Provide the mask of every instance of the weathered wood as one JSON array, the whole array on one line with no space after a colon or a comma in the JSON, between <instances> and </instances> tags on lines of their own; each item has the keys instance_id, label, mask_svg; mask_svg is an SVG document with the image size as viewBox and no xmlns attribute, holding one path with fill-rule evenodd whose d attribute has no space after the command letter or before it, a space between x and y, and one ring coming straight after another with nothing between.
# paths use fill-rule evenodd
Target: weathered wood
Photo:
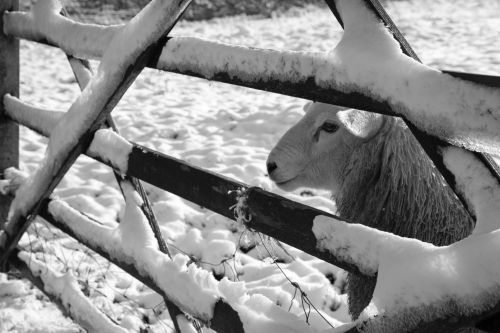
<instances>
[{"instance_id":1,"label":"weathered wood","mask_svg":"<svg viewBox=\"0 0 500 333\"><path fill-rule=\"evenodd\" d=\"M331 214L287 199L255 187L251 188L245 184L190 164L186 162L136 144L132 142L133 146L128 158L128 175L135 177L217 213L230 219L236 220L235 214L231 208L238 200L237 190L247 191L247 205L254 218L248 225L252 229L264 233L305 252L329 262L351 272L359 272L358 268L350 263L345 262L328 253L316 249L316 242L312 230L312 222L315 216L323 215L339 219ZM33 128L46 137L51 131L47 128ZM103 160L95 156L87 155L110 166L109 162Z\"/></svg>"},{"instance_id":2,"label":"weathered wood","mask_svg":"<svg viewBox=\"0 0 500 333\"><path fill-rule=\"evenodd\" d=\"M340 218L334 215L285 198L257 187L250 187L246 193L246 205L251 218L245 225L252 229L266 234L316 257L324 260L346 270L346 271L363 275L355 264L336 257L327 251L323 251L317 248L317 240L312 231L315 217L320 216L326 216L334 219L341 220Z\"/></svg>"},{"instance_id":3,"label":"weathered wood","mask_svg":"<svg viewBox=\"0 0 500 333\"><path fill-rule=\"evenodd\" d=\"M230 207L236 203L236 190L248 187L244 184L231 179L197 167L180 160L152 150L142 146L135 144L129 156L128 169L127 173L133 176L211 210L229 218L234 219L234 215Z\"/></svg>"},{"instance_id":4,"label":"weathered wood","mask_svg":"<svg viewBox=\"0 0 500 333\"><path fill-rule=\"evenodd\" d=\"M9 93L14 96L19 96L19 41L15 38L6 36L0 28L0 98L5 94ZM3 178L3 171L9 167L18 167L19 159L19 129L17 124L4 116L3 107L3 103L0 103L0 179ZM0 195L0 229L7 218L7 216L12 198ZM0 27L3 27L3 13L7 10L18 10L18 0L2 0L0 3Z\"/></svg>"},{"instance_id":5,"label":"weathered wood","mask_svg":"<svg viewBox=\"0 0 500 333\"><path fill-rule=\"evenodd\" d=\"M372 96L368 91L348 93L331 88L326 88L315 82L315 77L297 77L298 73L292 68L275 68L275 77L269 77L252 68L252 73L227 72L227 67L234 67L235 63L231 60L217 71L208 70L199 64L205 59L203 53L193 53L183 60L182 68L178 68L167 57L161 56L159 62L152 62L147 66L162 70L256 89L321 102L355 108L398 117L401 113L397 106L392 105L386 100L380 101L377 96ZM99 59L103 54L105 46L97 43L88 43L88 35L85 40L79 40L84 37L76 35L74 40L70 43L60 40L47 41L44 37L33 33L32 22L27 15L18 16L21 13L11 13L8 17L7 31L18 37L58 47L69 52L73 52L82 57ZM500 77L451 71L442 71L442 73L479 85L496 88L500 87ZM199 43L226 54L240 50L241 46L206 41L199 39ZM273 50L254 48L248 48L247 52L252 52L252 56L261 59L279 56L285 53ZM321 54L294 52L294 55L286 54L292 59L291 63L300 63L300 59L309 58L314 62L322 62ZM26 21L27 28L18 27L12 22L16 18ZM104 29L110 36L120 29L114 26ZM286 78L295 77L295 82L293 83L277 77ZM98 38L96 29L87 33ZM169 54L168 44L163 51L164 55ZM183 47L183 42L176 41L177 46ZM172 37L172 41L180 38ZM91 47L91 51L84 48Z\"/></svg>"},{"instance_id":6,"label":"weathered wood","mask_svg":"<svg viewBox=\"0 0 500 333\"><path fill-rule=\"evenodd\" d=\"M152 278L140 271L134 266L120 260L103 249L88 242L87 240L80 237L69 227L62 221L60 221L51 214L48 209L49 199L44 199L39 212L40 216L59 229L75 239L82 244L88 247L146 285L153 290L167 299L168 297L164 291L154 282ZM210 322L205 324L216 331L223 333L244 333L243 325L237 312L227 303L221 299L215 303L213 319ZM177 304L179 307L183 304Z\"/></svg>"},{"instance_id":7,"label":"weathered wood","mask_svg":"<svg viewBox=\"0 0 500 333\"><path fill-rule=\"evenodd\" d=\"M203 206L230 218L235 219L233 213L227 208L236 202L236 192L226 193L240 189L246 190L246 206L252 217L246 225L255 230L269 235L281 241L289 244L308 253L352 272L360 271L356 266L339 260L330 254L319 251L316 247L315 237L312 231L312 222L316 216L321 215L335 218L334 215L294 202L258 188L250 188L246 185L204 170L179 160L134 144L132 152L129 158L129 172L150 183L196 203L203 202ZM496 307L484 315L473 319L491 318L491 322L480 323L485 331L495 332L495 314L500 311L500 307ZM56 223L55 225L65 231L64 226ZM470 323L473 318L466 318L465 322ZM43 211L42 216L50 220ZM358 332L355 328L348 332ZM446 325L446 319L440 324ZM207 180L203 179L206 175Z\"/></svg>"},{"instance_id":8,"label":"weathered wood","mask_svg":"<svg viewBox=\"0 0 500 333\"><path fill-rule=\"evenodd\" d=\"M361 274L357 266L316 248L317 242L312 230L313 221L316 216L322 215L338 219L339 218L331 214L285 198L256 187L250 187L244 184L189 164L185 162L134 144L134 148L129 156L129 166L128 173L151 184L170 192L231 219L237 220L231 208L237 201L236 191L240 189L246 191L248 212L252 215L251 221L246 223L247 227L270 236L312 255L331 263L348 271Z\"/></svg>"}]
</instances>

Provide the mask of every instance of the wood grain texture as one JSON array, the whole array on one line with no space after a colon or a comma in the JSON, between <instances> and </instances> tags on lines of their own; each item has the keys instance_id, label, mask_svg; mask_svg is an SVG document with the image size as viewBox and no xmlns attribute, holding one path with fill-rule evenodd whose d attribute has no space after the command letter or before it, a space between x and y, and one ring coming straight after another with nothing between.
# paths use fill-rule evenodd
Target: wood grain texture
<instances>
[{"instance_id":1,"label":"wood grain texture","mask_svg":"<svg viewBox=\"0 0 500 333\"><path fill-rule=\"evenodd\" d=\"M5 36L0 28L0 98L4 95L8 93L15 96L19 96L19 41L15 38ZM19 128L17 124L3 116L3 104L1 98L0 100L0 179L3 178L3 171L9 167L18 167L19 159ZM3 27L3 12L7 10L17 10L19 5L18 0L2 0L0 3L0 27ZM11 198L0 195L0 228L4 223L8 214Z\"/></svg>"}]
</instances>

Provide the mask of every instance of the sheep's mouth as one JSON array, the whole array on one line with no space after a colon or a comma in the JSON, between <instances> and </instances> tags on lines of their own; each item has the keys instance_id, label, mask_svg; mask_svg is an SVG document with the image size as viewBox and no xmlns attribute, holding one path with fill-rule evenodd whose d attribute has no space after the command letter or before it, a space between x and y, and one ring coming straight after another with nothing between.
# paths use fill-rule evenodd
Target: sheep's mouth
<instances>
[{"instance_id":1,"label":"sheep's mouth","mask_svg":"<svg viewBox=\"0 0 500 333\"><path fill-rule=\"evenodd\" d=\"M292 176L288 175L289 176L288 178L284 178L276 177L276 175L272 176L270 174L270 179L280 188L283 190L288 191L292 191L297 188L300 187L300 183L298 186L297 183L303 175L302 171L306 169L308 167L307 166L300 172L299 172Z\"/></svg>"},{"instance_id":2,"label":"sheep's mouth","mask_svg":"<svg viewBox=\"0 0 500 333\"><path fill-rule=\"evenodd\" d=\"M293 183L297 180L298 176L297 174L297 176L290 178L286 180L278 181L274 181L277 186L282 189L286 191L290 191L294 189Z\"/></svg>"},{"instance_id":3,"label":"sheep's mouth","mask_svg":"<svg viewBox=\"0 0 500 333\"><path fill-rule=\"evenodd\" d=\"M277 184L275 185L283 185L291 182L297 178L298 177L294 177L283 181L273 181Z\"/></svg>"},{"instance_id":4,"label":"sheep's mouth","mask_svg":"<svg viewBox=\"0 0 500 333\"><path fill-rule=\"evenodd\" d=\"M280 177L272 174L268 176L270 177L270 179L276 184L278 185L285 184L292 181L298 177L298 175L297 175L290 177L286 178Z\"/></svg>"}]
</instances>

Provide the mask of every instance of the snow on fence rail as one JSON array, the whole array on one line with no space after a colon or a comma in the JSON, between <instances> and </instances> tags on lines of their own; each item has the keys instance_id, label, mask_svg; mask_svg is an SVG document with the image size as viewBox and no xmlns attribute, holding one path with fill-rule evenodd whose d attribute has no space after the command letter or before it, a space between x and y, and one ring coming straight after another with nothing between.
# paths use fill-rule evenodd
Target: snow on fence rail
<instances>
[{"instance_id":1,"label":"snow on fence rail","mask_svg":"<svg viewBox=\"0 0 500 333\"><path fill-rule=\"evenodd\" d=\"M435 289L426 308L441 306L431 317L422 308L394 307L395 295L374 294L373 307L390 311L379 317L370 317L371 309L356 323L357 327L374 331L397 330L397 321L411 313L414 326L405 326L408 330L433 329L445 325L449 328L478 322L488 317L489 322L481 327L488 328L499 317L500 297L491 291L500 290L500 269L481 254L496 251L498 221L499 177L488 158L461 148L450 147L449 143L478 151L499 152L500 83L496 77L433 70L403 55L400 46L406 54L416 57L376 0L326 1L345 29L344 38L330 55L263 50L204 41L192 38L170 38L164 46L165 37L151 44L154 48L164 47L162 53L143 58L141 64L175 72L300 97L404 117L442 173L478 221L474 237L443 248L383 233L363 226L349 225L333 216L203 170L124 140L104 129L94 134L96 125L82 135L94 136L94 142L77 143L78 150L60 153L68 168L75 156L84 152L110 164L119 171L142 179L230 218L235 218L229 207L239 199L237 209L250 228L260 231L351 271L367 275L412 272L416 268L388 264L387 250L400 243L400 257L390 257L401 264L405 254L416 253L415 260L449 260L454 255L467 253L468 264L476 263L478 272L488 266L489 279L482 285L480 297L468 303L461 292L444 296ZM120 237L58 201L39 201L37 212L63 230L127 270L191 315L220 332L241 332L251 327L251 312L258 310L248 306L240 287L239 292L229 283L212 281L192 265L188 267L181 257L170 259L152 246L147 248L162 264L139 260L134 249L126 246ZM3 27L7 34L55 45L75 56L86 58L100 58L116 36L130 36L132 27L104 27L80 24L58 15L58 7L47 1L49 7L35 6L34 13L4 12ZM7 94L3 99L6 114L46 135L56 126L57 118L47 116L47 112L26 105ZM192 285L208 303L194 304L183 298L189 291L169 288L163 279L168 275L171 282L182 278L184 269L195 271L200 280ZM123 147L121 155L105 151L110 137ZM375 67L385 74L383 85L375 75L365 77L362 73ZM142 228L147 235L144 225L133 226L130 222L118 227L123 238L131 228ZM119 92L113 96L111 106L103 106L107 113L125 90L117 81ZM11 82L0 88L1 93L17 94L12 87L19 82ZM423 272L439 278L440 270L427 267ZM444 310L441 297L458 305ZM369 52L358 47L372 45L378 52ZM293 321L293 327L303 331L308 329ZM127 73L123 80L130 83L134 78ZM266 310L281 311L272 304ZM390 280L379 282L381 290ZM89 229L94 231L94 239L88 235ZM137 207L129 210L138 216ZM21 237L20 232L6 236ZM128 203L134 196L127 192ZM401 71L391 70L396 65ZM465 267L458 265L457 272ZM389 27L390 33L380 22ZM398 287L409 288L402 283Z\"/></svg>"},{"instance_id":2,"label":"snow on fence rail","mask_svg":"<svg viewBox=\"0 0 500 333\"><path fill-rule=\"evenodd\" d=\"M473 216L477 214L470 194L464 192L463 175L453 170L445 161L451 143L475 151L499 153L500 131L500 78L492 76L440 71L421 64L402 53L399 45L408 45L404 39L393 39L392 33L398 29L380 13L373 5L376 1L362 0L353 4L347 1L327 2L341 20L346 29L343 39L330 54L303 52L286 52L225 44L188 37L173 37L167 40L158 61L151 62L148 66L172 72L323 102L403 117L444 178ZM121 30L121 26L108 27L78 23L60 17L52 23L37 24L37 14L17 13L5 13L5 32L16 36L56 46L78 57L100 59L111 38ZM472 164L492 175L489 180L500 184L500 175L488 155L467 152ZM391 31L378 28L379 21L390 27ZM55 32L51 25L66 28ZM356 31L363 31L362 37ZM362 73L375 73L368 76ZM377 47L381 43L385 48Z\"/></svg>"},{"instance_id":3,"label":"snow on fence rail","mask_svg":"<svg viewBox=\"0 0 500 333\"><path fill-rule=\"evenodd\" d=\"M312 225L315 217L321 215L341 220L331 214L290 200L255 187L251 187L245 184L200 168L186 162L152 150L148 148L125 140L107 129L102 129L97 132L91 145L86 154L91 157L114 168L121 173L126 173L213 211L236 221L237 217L231 208L238 200L238 190L245 193L247 213L253 218L245 224L250 228L268 235L293 246L305 252L352 272L359 272L364 270L359 268L357 263L338 259L334 254L317 247L318 242L312 231ZM19 123L45 136L49 136L62 113L35 108L11 96L6 96L4 102L6 114Z\"/></svg>"}]
</instances>

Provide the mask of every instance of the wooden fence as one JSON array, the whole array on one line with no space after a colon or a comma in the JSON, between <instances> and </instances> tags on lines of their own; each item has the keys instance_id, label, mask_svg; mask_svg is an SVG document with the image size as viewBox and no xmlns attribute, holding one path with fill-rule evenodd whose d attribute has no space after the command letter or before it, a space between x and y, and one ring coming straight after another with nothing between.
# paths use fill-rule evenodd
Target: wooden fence
<instances>
[{"instance_id":1,"label":"wooden fence","mask_svg":"<svg viewBox=\"0 0 500 333\"><path fill-rule=\"evenodd\" d=\"M10 229L6 227L1 246L1 259L18 268L38 286L43 287L43 282L33 275L25 263L17 258L17 242L31 221L33 215L38 215L122 268L164 297L174 322L177 315L184 312L219 332L244 332L241 316L232 304L219 297L213 303L213 311L209 316L198 309L185 307L176 294L164 287L151 272L139 267L139 263L120 260L113 256L105 245L89 239L75 225L64 220L61 216L69 216L92 223L84 214L72 210L49 198L50 193L79 154L84 153L120 171L117 165L88 149L91 141L98 147L101 143L94 133L103 121L113 129L112 118L107 117L129 85L144 66L262 90L375 112L403 117L411 130L443 176L473 217L478 213L471 205L470 195L460 184L460 177L444 163L444 151L451 145L441 137L414 123L407 114L391 102L362 89L354 92L347 92L332 85L324 86L311 75L294 72L291 66L274 67L272 75L265 71L243 72L230 58L217 62L207 54L192 52L193 45L218 55L237 53L259 62L270 62L277 57L291 63L307 59L313 64L320 61L316 55L245 48L190 38L165 37L190 1L172 1L179 7L171 12L175 18L160 36L147 47L147 52L141 54L111 95L96 123L84 133L77 146L72 148L69 157L27 215L20 214L18 223ZM231 207L241 199L245 199L244 214L253 217L245 224L248 228L261 232L351 272L368 275L377 274L351 257L339 256L336 251L321 249L313 230L313 219L321 215L341 221L331 214L297 203L255 187L246 185L130 142L131 150L128 156L127 179L144 198L143 211L155 231L161 251L169 255L144 191L137 179L145 181L233 220L238 219ZM17 37L59 47L67 53L77 80L82 90L93 78L85 61L78 58L99 59L104 55L112 38L121 33L122 27L111 27L93 31L83 24L71 23L86 33L75 34L71 40L63 38L65 31L54 31L49 36L36 29L32 16L17 12L17 0L11 0L0 3L0 12L5 13L0 19L7 36L0 33L0 74L0 95L18 95L19 83L19 51ZM25 116L15 116L0 102L0 139L2 143L0 154L0 171L18 164L18 130L14 120L46 136L55 128L57 119L42 124L31 122L29 112L43 113L43 110L31 110L20 102L16 102L18 108L27 110ZM442 319L450 328L472 323L484 330L494 332L499 319L500 304L481 314L468 317ZM398 42L406 55L418 61L417 56L377 0L360 0L385 26ZM500 92L500 77L444 71L443 75L474 84L480 90ZM494 163L489 155L463 150L474 157L474 163L490 173L491 177L500 183L500 176ZM10 199L0 195L0 218L5 221ZM345 24L334 0L325 0L341 25ZM442 321L433 328L443 327ZM352 328L349 332L357 332L358 328Z\"/></svg>"}]
</instances>

